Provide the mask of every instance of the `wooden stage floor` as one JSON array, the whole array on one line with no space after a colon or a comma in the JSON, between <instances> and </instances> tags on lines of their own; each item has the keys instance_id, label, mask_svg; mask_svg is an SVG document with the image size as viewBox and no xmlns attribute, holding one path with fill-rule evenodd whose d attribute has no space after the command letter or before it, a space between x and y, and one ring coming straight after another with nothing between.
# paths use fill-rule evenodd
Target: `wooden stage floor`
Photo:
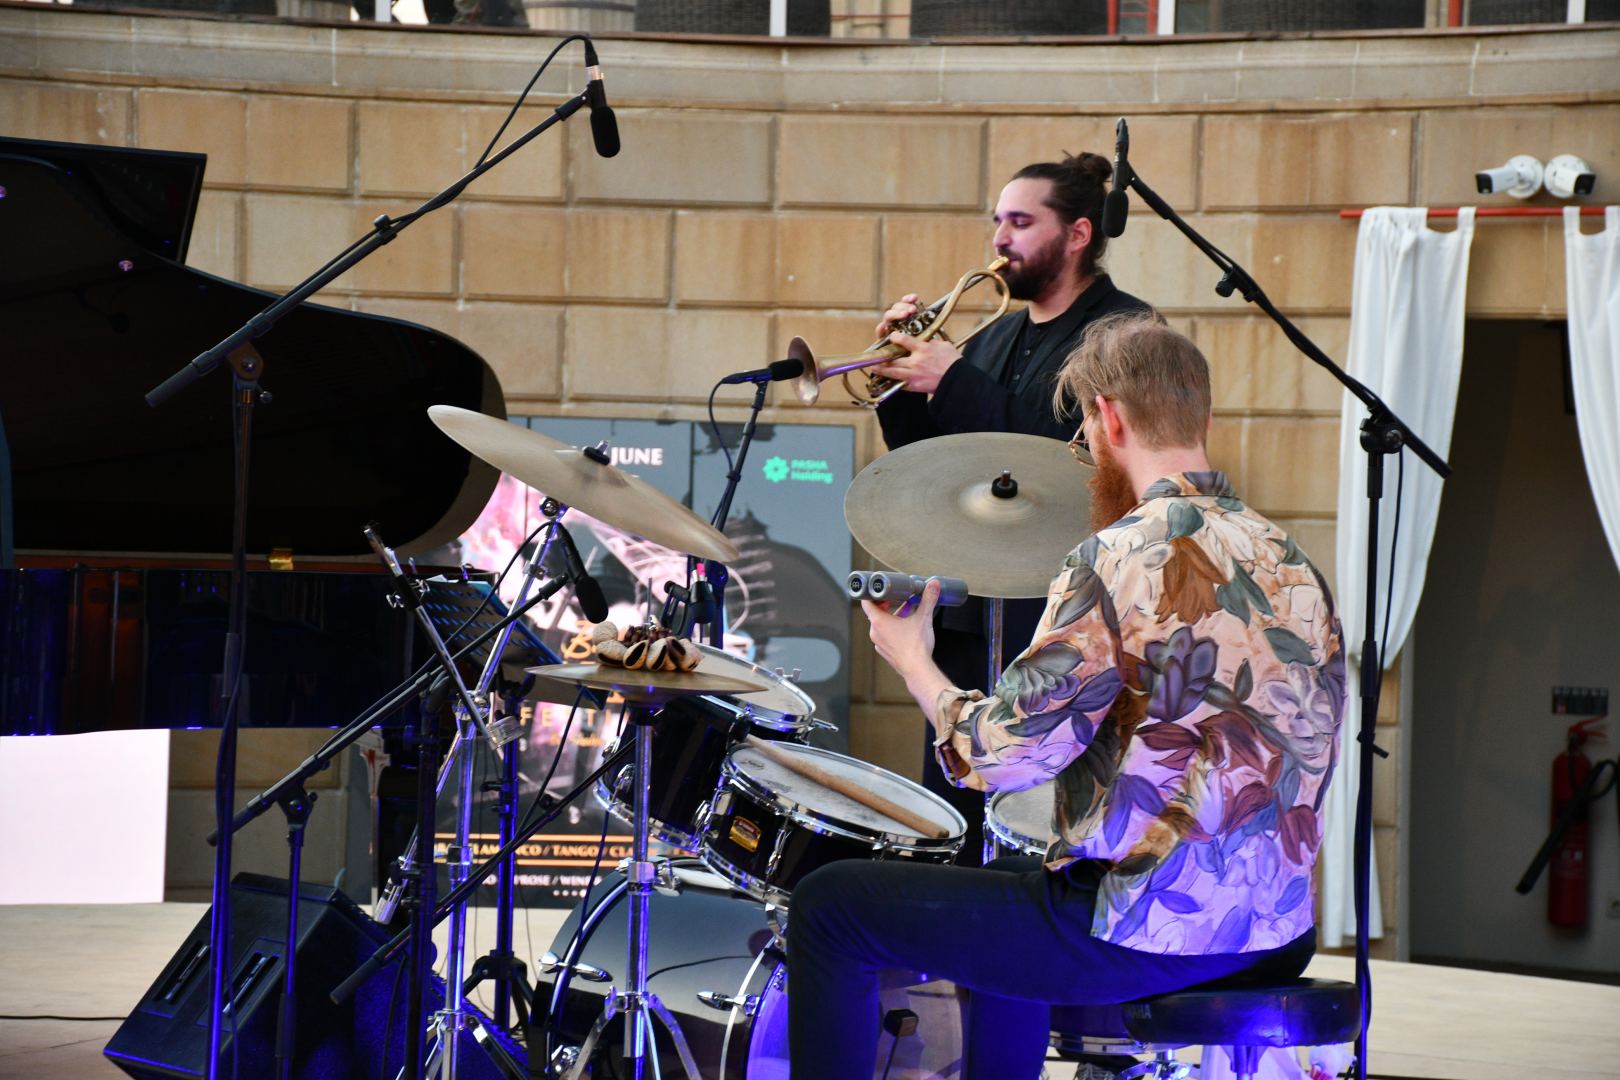
<instances>
[{"instance_id":1,"label":"wooden stage floor","mask_svg":"<svg viewBox=\"0 0 1620 1080\"><path fill-rule=\"evenodd\" d=\"M1579 1080L1620 1077L1620 987L1432 966L1374 961L1375 1011L1371 1034L1370 1073L1376 1076L1441 1080ZM207 905L170 903L158 905L0 906L0 1015L120 1016L127 1013L205 911ZM118 1021L0 1020L0 1080L118 1077L124 1075L100 1055ZM520 912L515 935L519 954L544 953L563 917L563 911L536 909L526 923ZM1344 957L1318 957L1309 974L1328 978L1351 979L1351 962ZM484 912L472 947L481 951L493 942L493 922ZM1069 1080L1070 1067L1048 1069L1053 1080Z\"/></svg>"}]
</instances>

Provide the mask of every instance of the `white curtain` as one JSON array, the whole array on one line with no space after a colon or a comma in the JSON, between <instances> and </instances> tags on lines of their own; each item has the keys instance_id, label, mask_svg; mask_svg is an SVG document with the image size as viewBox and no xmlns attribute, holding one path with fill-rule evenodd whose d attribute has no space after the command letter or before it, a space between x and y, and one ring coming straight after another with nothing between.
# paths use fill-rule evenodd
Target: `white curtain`
<instances>
[{"instance_id":1,"label":"white curtain","mask_svg":"<svg viewBox=\"0 0 1620 1080\"><path fill-rule=\"evenodd\" d=\"M1578 207L1564 207L1568 327L1574 401L1580 444L1601 523L1616 563L1620 566L1620 207L1606 207L1604 231L1593 235L1580 234Z\"/></svg>"},{"instance_id":2,"label":"white curtain","mask_svg":"<svg viewBox=\"0 0 1620 1080\"><path fill-rule=\"evenodd\" d=\"M1461 366L1468 259L1474 226L1473 209L1461 209L1454 232L1430 231L1424 209L1383 207L1366 210L1360 222L1353 285L1347 370L1380 397L1441 458L1448 454ZM1322 853L1322 942L1337 948L1355 939L1353 818L1358 790L1360 661L1366 599L1367 465L1358 439L1367 408L1346 392L1341 417L1336 598L1350 660L1347 707L1341 732L1338 769L1328 792ZM1411 626L1422 588L1438 515L1443 481L1410 451L1403 451L1405 475L1401 498L1399 546L1390 561L1389 546L1395 517L1398 459L1386 456L1384 494L1379 510L1378 632L1381 638L1386 596L1393 585L1385 664L1399 652ZM1383 920L1374 864L1369 915L1369 935L1383 936Z\"/></svg>"}]
</instances>

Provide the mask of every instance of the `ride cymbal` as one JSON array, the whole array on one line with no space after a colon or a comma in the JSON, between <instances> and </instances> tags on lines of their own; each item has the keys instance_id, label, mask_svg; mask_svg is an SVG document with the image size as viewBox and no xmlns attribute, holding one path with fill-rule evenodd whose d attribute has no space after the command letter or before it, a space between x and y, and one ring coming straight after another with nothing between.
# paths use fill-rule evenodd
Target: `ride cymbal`
<instances>
[{"instance_id":1,"label":"ride cymbal","mask_svg":"<svg viewBox=\"0 0 1620 1080\"><path fill-rule=\"evenodd\" d=\"M906 573L962 579L974 595L995 598L1044 598L1067 553L1089 534L1089 471L1078 464L1064 443L1045 437L1007 433L966 433L925 439L890 452L869 464L852 482L845 496L845 519L854 538L879 561Z\"/></svg>"},{"instance_id":2,"label":"ride cymbal","mask_svg":"<svg viewBox=\"0 0 1620 1080\"><path fill-rule=\"evenodd\" d=\"M736 561L740 554L732 542L686 507L642 479L589 456L587 452L511 422L453 406L435 405L428 408L430 418L448 437L480 459L554 499L610 525L682 553L728 563Z\"/></svg>"}]
</instances>

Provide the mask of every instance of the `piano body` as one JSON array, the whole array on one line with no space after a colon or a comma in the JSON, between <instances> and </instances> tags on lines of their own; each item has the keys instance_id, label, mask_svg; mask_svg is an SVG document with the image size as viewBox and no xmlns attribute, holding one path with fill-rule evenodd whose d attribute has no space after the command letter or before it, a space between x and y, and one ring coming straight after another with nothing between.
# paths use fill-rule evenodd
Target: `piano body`
<instances>
[{"instance_id":1,"label":"piano body","mask_svg":"<svg viewBox=\"0 0 1620 1080\"><path fill-rule=\"evenodd\" d=\"M0 787L22 778L35 785L32 798L0 792L0 816L32 815L43 824L0 860L0 903L65 898L53 884L28 892L74 844L72 818L103 825L97 860L139 847L140 813L157 814L158 887L160 897L169 729L218 727L232 514L231 377L224 366L156 410L145 404L145 392L270 303L272 295L183 265L206 159L202 155L0 138L0 510L0 737ZM361 534L368 521L401 553L425 552L456 538L486 504L498 474L441 435L426 417L427 406L444 402L504 417L499 382L478 355L442 333L398 320L305 304L256 342L271 400L255 407L247 526L248 574L243 727L336 727L349 721L424 658L409 618L384 602L390 583ZM109 752L78 739L19 739L105 732L161 736L161 748ZM122 807L103 790L110 784L145 793ZM128 843L108 844L103 826L115 813ZM103 861L94 879L111 885L124 871ZM74 900L114 898L88 885Z\"/></svg>"},{"instance_id":2,"label":"piano body","mask_svg":"<svg viewBox=\"0 0 1620 1080\"><path fill-rule=\"evenodd\" d=\"M12 460L9 488L16 569L0 570L0 735L65 734L106 729L217 727L232 508L231 377L226 365L159 408L148 408L143 394L274 299L271 295L182 265L202 180L203 155L0 139L0 322L6 340L0 370L0 415ZM405 673L410 624L382 601L388 584L361 532L369 521L402 552L425 551L454 539L478 515L493 489L497 474L442 436L426 417L427 406L443 402L504 416L498 382L480 357L444 334L402 321L305 304L257 341L270 401L255 407L247 529L250 562L244 726L340 726Z\"/></svg>"}]
</instances>

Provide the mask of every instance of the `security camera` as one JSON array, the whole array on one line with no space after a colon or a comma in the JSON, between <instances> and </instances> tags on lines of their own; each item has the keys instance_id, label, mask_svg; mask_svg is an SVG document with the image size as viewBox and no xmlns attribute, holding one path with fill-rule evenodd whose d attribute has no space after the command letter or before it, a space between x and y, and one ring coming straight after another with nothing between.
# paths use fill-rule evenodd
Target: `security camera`
<instances>
[{"instance_id":1,"label":"security camera","mask_svg":"<svg viewBox=\"0 0 1620 1080\"><path fill-rule=\"evenodd\" d=\"M1586 196L1592 193L1595 183L1595 175L1585 161L1574 155L1561 154L1548 161L1545 171L1545 184L1548 192L1558 198L1567 199L1576 195Z\"/></svg>"},{"instance_id":2,"label":"security camera","mask_svg":"<svg viewBox=\"0 0 1620 1080\"><path fill-rule=\"evenodd\" d=\"M1476 173L1477 190L1481 194L1503 193L1519 199L1529 198L1541 188L1543 180L1543 166L1539 160L1528 155L1517 155L1502 166Z\"/></svg>"}]
</instances>

